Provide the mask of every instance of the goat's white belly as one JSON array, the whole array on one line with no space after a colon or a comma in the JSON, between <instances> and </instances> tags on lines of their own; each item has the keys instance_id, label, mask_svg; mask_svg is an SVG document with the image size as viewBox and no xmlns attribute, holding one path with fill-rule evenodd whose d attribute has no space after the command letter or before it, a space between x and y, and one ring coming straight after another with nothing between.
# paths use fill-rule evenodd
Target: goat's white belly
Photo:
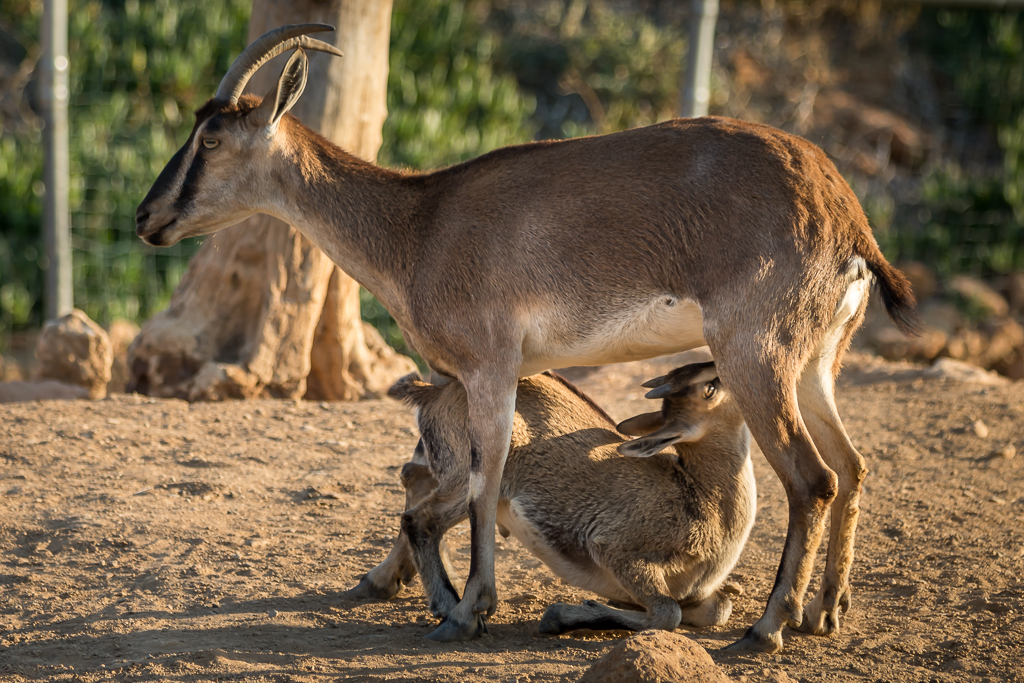
<instances>
[{"instance_id":1,"label":"goat's white belly","mask_svg":"<svg viewBox=\"0 0 1024 683\"><path fill-rule=\"evenodd\" d=\"M527 323L522 349L523 357L521 376L528 376L551 368L575 366L592 366L639 360L686 351L706 345L704 338L702 309L696 302L669 295L660 295L638 305L622 309L598 321L588 329L571 328L557 310L534 313Z\"/></svg>"}]
</instances>

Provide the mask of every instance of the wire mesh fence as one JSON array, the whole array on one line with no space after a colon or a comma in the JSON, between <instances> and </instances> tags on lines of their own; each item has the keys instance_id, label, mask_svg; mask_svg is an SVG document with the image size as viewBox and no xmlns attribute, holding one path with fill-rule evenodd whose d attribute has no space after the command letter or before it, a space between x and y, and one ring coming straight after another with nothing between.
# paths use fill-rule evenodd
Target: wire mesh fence
<instances>
[{"instance_id":1,"label":"wire mesh fence","mask_svg":"<svg viewBox=\"0 0 1024 683\"><path fill-rule=\"evenodd\" d=\"M218 76L243 46L249 6L240 0L214 3L127 0L117 8L94 0L71 0L68 13L69 55L70 201L74 304L103 325L117 318L144 319L166 306L199 243L194 239L160 251L145 245L134 234L134 211L163 165L183 142L191 126L191 112L216 86ZM3 85L8 100L18 104L2 110L5 141L0 156L6 174L0 196L5 203L0 214L7 224L0 240L0 338L5 330L39 325L41 288L39 272L48 266L38 241L40 207L43 199L41 132L42 123L35 111L36 97L33 80L8 78ZM38 57L39 10L36 2L11 0L25 6L6 8L2 18L12 25L6 35L16 48L7 50L7 63L18 63L21 72Z\"/></svg>"},{"instance_id":2,"label":"wire mesh fence","mask_svg":"<svg viewBox=\"0 0 1024 683\"><path fill-rule=\"evenodd\" d=\"M889 259L925 261L944 276L965 272L986 276L1024 268L1024 19L1012 12L887 9L869 23L855 7L813 3L723 5L716 40L711 112L762 121L808 137L828 151L857 191ZM386 139L380 158L386 163L422 168L459 161L498 145L540 137L579 135L652 123L672 115L685 47L685 4L654 0L461 3L448 0L395 0ZM134 210L165 163L188 135L194 109L215 89L220 76L243 47L251 0L69 0L71 168L71 216L75 305L104 325L119 317L141 322L166 306L199 243L195 239L157 250L134 236ZM4 0L0 13L0 348L10 340L10 331L40 326L43 256L39 235L43 191L41 123L34 111L33 76L39 33L40 0ZM364 292L362 313L393 344L401 344L400 332L380 305ZM907 127L921 140L908 148Z\"/></svg>"}]
</instances>

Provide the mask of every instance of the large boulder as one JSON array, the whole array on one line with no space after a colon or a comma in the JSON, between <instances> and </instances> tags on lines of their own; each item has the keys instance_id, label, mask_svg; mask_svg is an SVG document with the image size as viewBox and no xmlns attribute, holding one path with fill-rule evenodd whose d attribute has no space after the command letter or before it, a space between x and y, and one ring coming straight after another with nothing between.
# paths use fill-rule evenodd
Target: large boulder
<instances>
[{"instance_id":1,"label":"large boulder","mask_svg":"<svg viewBox=\"0 0 1024 683\"><path fill-rule=\"evenodd\" d=\"M682 634L657 630L650 630L636 634L621 642L592 665L579 681L583 683L730 683L731 679L717 666L705 650L693 640Z\"/></svg>"},{"instance_id":2,"label":"large boulder","mask_svg":"<svg viewBox=\"0 0 1024 683\"><path fill-rule=\"evenodd\" d=\"M75 308L70 314L46 323L39 337L36 350L38 363L37 378L41 380L53 380L86 388L91 399L98 399L106 397L107 385L110 380L113 356L111 343L106 332L83 312Z\"/></svg>"},{"instance_id":3,"label":"large boulder","mask_svg":"<svg viewBox=\"0 0 1024 683\"><path fill-rule=\"evenodd\" d=\"M1024 272L1013 272L1005 278L1003 289L1011 309L1024 314Z\"/></svg>"},{"instance_id":4,"label":"large boulder","mask_svg":"<svg viewBox=\"0 0 1024 683\"><path fill-rule=\"evenodd\" d=\"M951 278L947 286L950 292L957 294L972 306L976 307L981 314L988 316L1005 316L1009 311L1009 305L1006 299L995 289L978 278L962 275Z\"/></svg>"},{"instance_id":5,"label":"large boulder","mask_svg":"<svg viewBox=\"0 0 1024 683\"><path fill-rule=\"evenodd\" d=\"M10 357L0 356L0 382L16 382L25 380L24 373L20 365L14 358Z\"/></svg>"},{"instance_id":6,"label":"large boulder","mask_svg":"<svg viewBox=\"0 0 1024 683\"><path fill-rule=\"evenodd\" d=\"M958 382L997 386L1009 383L1008 379L994 372L988 371L975 365L949 358L940 358L929 368L922 373L925 378L947 380Z\"/></svg>"},{"instance_id":7,"label":"large boulder","mask_svg":"<svg viewBox=\"0 0 1024 683\"><path fill-rule=\"evenodd\" d=\"M129 378L127 363L127 351L132 342L139 333L140 329L135 323L122 319L116 319L111 324L108 330L108 335L111 341L113 356L112 377L108 387L108 393L124 392Z\"/></svg>"}]
</instances>

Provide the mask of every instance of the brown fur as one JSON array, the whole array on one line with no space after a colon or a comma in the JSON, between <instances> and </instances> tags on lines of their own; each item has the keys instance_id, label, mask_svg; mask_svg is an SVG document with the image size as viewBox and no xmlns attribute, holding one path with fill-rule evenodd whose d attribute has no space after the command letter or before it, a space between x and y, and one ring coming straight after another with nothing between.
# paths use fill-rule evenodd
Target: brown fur
<instances>
[{"instance_id":1,"label":"brown fur","mask_svg":"<svg viewBox=\"0 0 1024 683\"><path fill-rule=\"evenodd\" d=\"M753 521L756 493L749 457L750 438L741 415L712 373L702 379L685 367L674 373L672 391L656 415L657 432L626 443L614 432L605 412L567 380L549 373L519 380L515 424L501 485L501 507L508 511L509 528L529 549L543 548L538 556L567 582L599 593L609 599L642 607L642 615L587 601L581 606L551 605L541 622L541 632L556 633L577 628L674 629L680 622L695 627L724 623L732 608L728 597L717 590L736 561ZM422 437L415 456L427 460L436 490L407 506L402 523L403 533L386 561L366 575L348 597L392 597L391 587L401 585L402 566L393 558L404 556L401 546L408 540L434 616L446 617L459 601L437 549L445 532L468 515L467 495L471 473L467 440L469 413L465 389L456 382L438 388L409 375L396 383L388 394L416 407ZM623 458L615 451L627 446L656 453L666 447L661 437L686 434L697 425L702 435L677 444L672 451L641 458Z\"/></svg>"},{"instance_id":2,"label":"brown fur","mask_svg":"<svg viewBox=\"0 0 1024 683\"><path fill-rule=\"evenodd\" d=\"M293 116L265 121L253 98L234 105L209 102L184 148L170 162L139 209L137 233L153 245L169 245L186 236L217 230L256 212L270 213L297 227L384 304L433 371L458 379L470 394L470 457L476 468L470 496L474 556L465 598L438 637L460 640L476 632L476 619L494 610L493 527L506 446L512 430L516 380L523 375L576 362L599 364L678 351L707 343L754 436L787 489L792 519L779 574L765 613L738 648L768 651L780 649L782 626L801 623L801 607L826 515L836 496L848 502L860 495L857 480L832 470L856 470L860 457L846 435L831 398L834 371L862 314L862 297L848 302L859 309L837 320L840 303L873 272L891 317L904 330L913 326L913 300L906 279L884 261L854 194L821 150L799 138L767 126L713 117L673 121L610 135L509 147L434 173L400 173L358 160L302 126ZM852 556L852 524L830 542L825 582L848 596L848 556ZM813 603L815 633L836 630L841 599ZM817 417L812 429L801 415L813 402ZM824 354L828 367L802 380ZM199 142L210 136L221 143L208 151ZM295 70L281 83L302 81ZM296 94L274 90L279 102ZM679 344L665 342L669 330Z\"/></svg>"}]
</instances>

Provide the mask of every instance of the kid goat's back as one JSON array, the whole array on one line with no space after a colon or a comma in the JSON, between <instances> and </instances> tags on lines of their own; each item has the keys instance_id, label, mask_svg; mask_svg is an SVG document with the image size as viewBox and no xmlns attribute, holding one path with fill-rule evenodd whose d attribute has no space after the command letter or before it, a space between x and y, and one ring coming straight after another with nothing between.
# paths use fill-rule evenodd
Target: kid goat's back
<instances>
[{"instance_id":1,"label":"kid goat's back","mask_svg":"<svg viewBox=\"0 0 1024 683\"><path fill-rule=\"evenodd\" d=\"M736 562L754 520L756 496L749 451L751 438L738 409L719 381L713 362L686 365L653 382L652 397L664 398L661 410L632 418L619 425L619 431L640 437L625 443L607 414L563 378L547 373L519 381L512 441L501 484L497 522L565 581L617 602L642 607L644 611L618 609L589 600L581 605L553 604L545 613L539 630L549 634L580 628L673 629L681 623L695 627L724 623L731 613L731 600L718 589ZM398 544L409 543L413 555L401 563L402 547L365 577L350 597L391 597L414 572L407 562L414 557L433 615L444 618L460 600L448 576L440 549L444 532L469 516L470 461L467 456L468 408L465 389L456 382L438 388L411 375L398 382L388 393L416 407L421 440L416 452L429 465L409 464L403 472L403 481L410 489L433 475L437 488L408 503Z\"/></svg>"}]
</instances>

